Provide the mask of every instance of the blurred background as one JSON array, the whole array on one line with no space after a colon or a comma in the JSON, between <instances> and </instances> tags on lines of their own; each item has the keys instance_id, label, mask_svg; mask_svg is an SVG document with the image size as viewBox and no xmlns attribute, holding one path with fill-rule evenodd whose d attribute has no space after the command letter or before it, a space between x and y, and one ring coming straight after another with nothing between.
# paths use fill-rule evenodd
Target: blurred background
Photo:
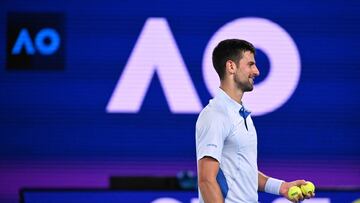
<instances>
[{"instance_id":1,"label":"blurred background","mask_svg":"<svg viewBox=\"0 0 360 203\"><path fill-rule=\"evenodd\" d=\"M255 90L246 96L258 134L258 168L268 175L286 180L303 179L312 180L320 191L317 196L318 202L355 202L360 196L360 139L359 135L360 101L359 86L360 72L360 2L335 0L301 1L117 1L73 1L57 0L49 1L1 0L0 8L0 202L140 202L196 202L197 193L191 189L196 183L180 184L175 180L193 179L196 174L195 141L195 123L199 112L213 96L218 78L207 76L212 67L206 65L210 60L208 53L221 37L241 37L254 43L257 49L256 59L261 75L256 81ZM275 202L276 196L260 194L260 202ZM158 192L149 192L154 182L170 187L156 188Z\"/></svg>"}]
</instances>

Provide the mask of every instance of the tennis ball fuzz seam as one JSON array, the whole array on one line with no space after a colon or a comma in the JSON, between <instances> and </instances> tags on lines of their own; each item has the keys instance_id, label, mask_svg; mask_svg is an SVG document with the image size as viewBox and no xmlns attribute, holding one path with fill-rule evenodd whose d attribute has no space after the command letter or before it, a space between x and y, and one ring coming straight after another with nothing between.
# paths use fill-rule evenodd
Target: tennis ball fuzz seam
<instances>
[{"instance_id":1,"label":"tennis ball fuzz seam","mask_svg":"<svg viewBox=\"0 0 360 203\"><path fill-rule=\"evenodd\" d=\"M291 186L293 187L290 187L288 191L288 195L290 199L294 199L295 198L302 193L301 189L300 188L296 186Z\"/></svg>"}]
</instances>

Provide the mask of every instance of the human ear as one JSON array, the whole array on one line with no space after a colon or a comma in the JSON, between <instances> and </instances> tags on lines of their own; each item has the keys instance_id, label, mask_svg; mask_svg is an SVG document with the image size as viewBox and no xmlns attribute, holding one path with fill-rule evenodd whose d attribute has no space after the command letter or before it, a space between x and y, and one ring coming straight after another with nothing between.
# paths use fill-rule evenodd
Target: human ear
<instances>
[{"instance_id":1,"label":"human ear","mask_svg":"<svg viewBox=\"0 0 360 203\"><path fill-rule=\"evenodd\" d=\"M234 62L230 60L227 60L226 63L226 69L229 73L234 74L236 71L236 66Z\"/></svg>"}]
</instances>

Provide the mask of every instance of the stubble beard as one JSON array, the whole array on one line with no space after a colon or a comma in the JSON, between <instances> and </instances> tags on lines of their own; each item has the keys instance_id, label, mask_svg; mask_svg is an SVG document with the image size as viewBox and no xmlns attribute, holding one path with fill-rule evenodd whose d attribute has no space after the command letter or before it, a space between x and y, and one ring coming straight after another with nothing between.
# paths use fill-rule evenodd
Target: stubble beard
<instances>
[{"instance_id":1,"label":"stubble beard","mask_svg":"<svg viewBox=\"0 0 360 203\"><path fill-rule=\"evenodd\" d=\"M254 88L253 84L251 84L251 82L249 80L245 82L237 79L237 76L236 78L235 76L234 81L238 89L240 89L244 92L249 92L253 90Z\"/></svg>"}]
</instances>

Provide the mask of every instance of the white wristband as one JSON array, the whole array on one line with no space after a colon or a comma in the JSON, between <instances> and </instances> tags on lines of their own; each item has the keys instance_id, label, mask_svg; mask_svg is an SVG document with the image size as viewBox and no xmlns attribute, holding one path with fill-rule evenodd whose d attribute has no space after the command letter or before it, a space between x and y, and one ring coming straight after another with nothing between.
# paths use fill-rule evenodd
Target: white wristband
<instances>
[{"instance_id":1,"label":"white wristband","mask_svg":"<svg viewBox=\"0 0 360 203\"><path fill-rule=\"evenodd\" d=\"M279 195L281 184L285 181L273 178L269 178L266 183L265 185L265 189L264 189L266 193L275 194L275 195Z\"/></svg>"}]
</instances>

